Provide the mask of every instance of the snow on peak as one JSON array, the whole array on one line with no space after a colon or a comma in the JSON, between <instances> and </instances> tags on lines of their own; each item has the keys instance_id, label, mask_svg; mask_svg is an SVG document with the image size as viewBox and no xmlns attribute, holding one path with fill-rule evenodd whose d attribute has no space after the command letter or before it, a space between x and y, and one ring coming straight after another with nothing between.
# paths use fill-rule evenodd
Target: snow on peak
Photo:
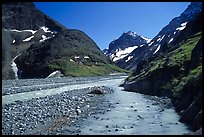
<instances>
[{"instance_id":1,"label":"snow on peak","mask_svg":"<svg viewBox=\"0 0 204 137\"><path fill-rule=\"evenodd\" d=\"M129 31L125 33L127 34L134 37L138 36L136 32L133 32Z\"/></svg>"},{"instance_id":2,"label":"snow on peak","mask_svg":"<svg viewBox=\"0 0 204 137\"><path fill-rule=\"evenodd\" d=\"M129 54L135 49L139 47L137 46L132 46L134 47L130 47L123 49L125 50L118 49L118 51L110 56L111 58L112 60L113 58L113 62L114 62L125 57Z\"/></svg>"},{"instance_id":3,"label":"snow on peak","mask_svg":"<svg viewBox=\"0 0 204 137\"><path fill-rule=\"evenodd\" d=\"M147 43L148 44L152 39L142 36L141 36Z\"/></svg>"}]
</instances>

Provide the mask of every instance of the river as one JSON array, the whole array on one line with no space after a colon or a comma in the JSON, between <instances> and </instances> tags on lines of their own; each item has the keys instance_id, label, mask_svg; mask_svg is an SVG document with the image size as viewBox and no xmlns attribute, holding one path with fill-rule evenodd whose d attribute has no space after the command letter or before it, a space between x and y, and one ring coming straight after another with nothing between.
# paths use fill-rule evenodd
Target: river
<instances>
[{"instance_id":1,"label":"river","mask_svg":"<svg viewBox=\"0 0 204 137\"><path fill-rule=\"evenodd\" d=\"M33 98L45 97L48 96L62 93L66 91L85 88L89 87L100 86L105 86L110 88L114 90L114 92L105 96L106 100L107 101L112 103L113 107L103 114L99 113L94 115L91 115L82 121L80 121L80 127L76 127L81 131L77 134L88 135L108 134L113 135L121 134L124 135L149 135L153 134L170 135L180 135L186 133L190 131L187 126L179 122L179 115L175 112L174 108L163 108L159 105L155 105L156 100L148 99L147 95L143 95L138 93L124 91L123 87L119 87L119 85L126 76L119 76L116 78L100 78L96 80L87 78L83 83L77 83L63 86L56 88L25 92L7 95L2 96L2 105L9 104L13 103L18 100L23 101L30 100ZM66 130L62 130L60 134L67 134ZM65 125L64 129L71 127Z\"/></svg>"}]
</instances>

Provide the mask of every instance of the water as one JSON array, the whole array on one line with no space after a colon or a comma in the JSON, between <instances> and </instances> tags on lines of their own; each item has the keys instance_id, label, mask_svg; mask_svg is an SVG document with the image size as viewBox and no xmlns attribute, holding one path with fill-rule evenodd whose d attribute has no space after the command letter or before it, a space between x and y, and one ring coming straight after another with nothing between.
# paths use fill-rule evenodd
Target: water
<instances>
[{"instance_id":1,"label":"water","mask_svg":"<svg viewBox=\"0 0 204 137\"><path fill-rule=\"evenodd\" d=\"M173 108L168 109L164 109L157 105L153 105L155 102L155 100L151 100L147 98L143 95L138 93L123 91L123 88L118 86L122 81L126 77L120 77L117 79L102 79L96 82L92 81L88 81L87 83L83 84L68 85L59 88L42 90L38 91L34 91L2 96L2 105L14 102L17 100L21 100L21 101L40 97L44 97L48 95L52 95L61 93L67 91L71 90L97 86L106 86L115 89L113 93L106 95L106 100L112 103L114 107L105 113L101 114L92 115L80 123L80 134L86 135L97 134L97 135L102 134L110 134L114 135L118 134L135 135L161 134L166 135L177 135L186 133L190 131L184 124L179 122L179 117Z\"/></svg>"},{"instance_id":2,"label":"water","mask_svg":"<svg viewBox=\"0 0 204 137\"><path fill-rule=\"evenodd\" d=\"M173 108L162 111L161 110L160 106L152 105L153 101L147 100L142 94L130 92L123 91L123 87L117 87L119 81L116 81L105 85L114 88L115 92L110 96L109 95L109 100L116 104L114 108L104 114L99 114L95 116L100 118L96 119L92 116L85 120L81 127L81 134L106 134L115 135L119 134L134 135L132 134L139 135L152 135L150 134L176 135L183 134L189 131L186 126L178 121L179 117Z\"/></svg>"}]
</instances>

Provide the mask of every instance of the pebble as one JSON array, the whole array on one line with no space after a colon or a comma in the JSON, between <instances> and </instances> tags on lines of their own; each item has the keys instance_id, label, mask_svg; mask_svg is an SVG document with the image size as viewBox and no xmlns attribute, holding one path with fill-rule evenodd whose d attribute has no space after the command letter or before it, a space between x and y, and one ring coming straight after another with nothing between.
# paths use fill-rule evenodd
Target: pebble
<instances>
[{"instance_id":1,"label":"pebble","mask_svg":"<svg viewBox=\"0 0 204 137\"><path fill-rule=\"evenodd\" d=\"M67 91L62 93L44 97L34 98L30 100L22 101L19 100L13 103L9 104L2 105L2 135L20 134L24 134L25 131L29 131L32 132L35 128L39 128L40 125L44 125L48 122L53 120L63 115L74 115L70 122L75 122L74 119L76 119L76 112L79 116L84 111L82 106L86 107L85 112L91 105L84 105L89 99L90 101L96 97L90 98L88 93L91 91L87 89L82 89L80 90ZM30 85L38 85L36 84L42 85L46 81L37 79L33 80L24 81L19 80L19 86L18 90L13 91L11 90L12 84L11 80L2 81L6 87L8 84L10 88L2 88L3 95L24 92L33 91L37 89L33 87L28 85L30 89L23 87L21 82L30 82ZM42 89L57 87L60 87L55 85L56 86L43 87L39 87ZM80 83L85 83L86 79L87 78L82 78L85 79L78 82ZM63 79L67 81L67 84L71 84L69 79ZM103 89L112 91L104 86ZM87 115L95 112L90 111ZM46 133L38 133L41 134L48 134ZM79 77L74 79L80 79ZM58 78L57 82L60 82ZM69 121L69 117L65 117L68 119ZM97 78L91 78L94 79L99 79ZM38 89L40 88L36 86ZM42 127L46 128L45 126ZM12 80L15 81L17 80Z\"/></svg>"}]
</instances>

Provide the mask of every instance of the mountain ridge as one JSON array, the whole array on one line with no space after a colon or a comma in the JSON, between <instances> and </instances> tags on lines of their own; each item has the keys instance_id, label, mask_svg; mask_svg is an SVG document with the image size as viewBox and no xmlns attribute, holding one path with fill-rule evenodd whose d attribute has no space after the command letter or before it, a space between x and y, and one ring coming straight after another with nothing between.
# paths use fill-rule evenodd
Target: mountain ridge
<instances>
[{"instance_id":1,"label":"mountain ridge","mask_svg":"<svg viewBox=\"0 0 204 137\"><path fill-rule=\"evenodd\" d=\"M7 2L3 3L2 10L2 33L3 37L10 37L9 41L5 41L3 44L4 50L7 50L3 56L8 60L2 60L3 70L2 68L3 73L2 78L15 78L14 74L17 68L18 78L45 78L55 71L60 71L63 76L88 76L107 75L112 72L124 72L123 70L112 65L107 57L103 53L95 42L87 35L83 31L75 29L69 29L65 27L56 21L52 19L36 8L34 4L30 2ZM9 35L5 35L6 32Z\"/></svg>"}]
</instances>

